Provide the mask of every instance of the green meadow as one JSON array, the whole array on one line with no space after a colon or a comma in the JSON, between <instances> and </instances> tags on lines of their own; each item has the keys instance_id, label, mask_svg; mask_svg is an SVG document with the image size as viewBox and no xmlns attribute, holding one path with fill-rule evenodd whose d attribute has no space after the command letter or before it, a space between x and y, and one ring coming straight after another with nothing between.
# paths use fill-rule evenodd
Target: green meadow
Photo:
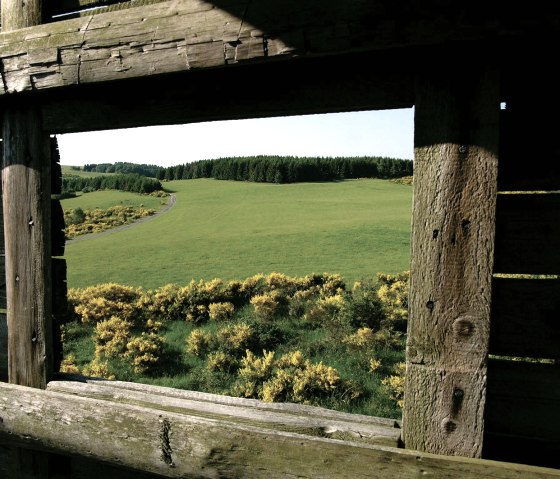
<instances>
[{"instance_id":1,"label":"green meadow","mask_svg":"<svg viewBox=\"0 0 560 479\"><path fill-rule=\"evenodd\" d=\"M70 198L62 200L63 209L72 209L80 207L84 210L91 210L96 208L105 209L118 205L138 207L142 206L146 208L159 209L169 200L166 198L162 198L146 195L140 195L135 193L112 190L101 190L88 193L81 193L75 198Z\"/></svg>"},{"instance_id":2,"label":"green meadow","mask_svg":"<svg viewBox=\"0 0 560 479\"><path fill-rule=\"evenodd\" d=\"M176 205L166 213L152 220L115 233L67 245L65 254L68 264L68 285L73 288L108 282L113 282L152 289L168 283L186 284L192 279L210 279L218 277L224 280L245 278L258 273L280 272L293 276L302 276L314 272L339 272L350 285L356 280L367 277L374 277L377 272L394 273L409 269L409 254L412 187L382 180L365 179L326 183L269 184L198 179L167 182L164 187L176 195ZM161 199L108 191L85 194L75 199L63 200L63 208L105 206L109 203L118 204L134 196L147 207L152 207L148 200L155 200L159 206Z\"/></svg>"}]
</instances>

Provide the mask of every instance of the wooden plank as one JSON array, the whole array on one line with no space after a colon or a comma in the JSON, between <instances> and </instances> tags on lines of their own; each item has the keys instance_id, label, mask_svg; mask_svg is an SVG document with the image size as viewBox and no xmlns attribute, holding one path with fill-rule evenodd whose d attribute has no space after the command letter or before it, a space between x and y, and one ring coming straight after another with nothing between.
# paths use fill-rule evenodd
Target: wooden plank
<instances>
[{"instance_id":1,"label":"wooden plank","mask_svg":"<svg viewBox=\"0 0 560 479\"><path fill-rule=\"evenodd\" d=\"M528 279L494 278L492 290L492 315L490 339L490 353L494 355L560 359L560 289L560 279Z\"/></svg>"},{"instance_id":2,"label":"wooden plank","mask_svg":"<svg viewBox=\"0 0 560 479\"><path fill-rule=\"evenodd\" d=\"M4 143L3 198L6 262L6 276L10 366L10 381L19 384L44 388L52 372L51 342L50 241L50 179L48 175L50 165L48 136L43 133L38 110L29 104L7 109L4 113Z\"/></svg>"},{"instance_id":3,"label":"wooden plank","mask_svg":"<svg viewBox=\"0 0 560 479\"><path fill-rule=\"evenodd\" d=\"M310 0L275 2L251 2L247 0L232 0L209 3L202 0L175 0L120 11L88 16L0 34L0 59L3 65L3 80L0 93L42 90L65 86L126 79L221 66L250 61L269 62L272 58L323 55L435 44L450 45L454 42L496 39L503 33L522 35L535 26L557 32L559 13L540 9L534 19L526 14L521 25L513 16L501 21L489 21L487 9L475 4L466 16L464 10L450 7L440 15L441 3L437 1L411 12L408 5L397 6L386 0L365 1L357 0L343 2L332 0L321 2Z\"/></svg>"},{"instance_id":4,"label":"wooden plank","mask_svg":"<svg viewBox=\"0 0 560 479\"><path fill-rule=\"evenodd\" d=\"M127 1L113 0L64 0L51 6L49 12L49 19L54 21L83 16L115 11L160 3L168 0L131 0Z\"/></svg>"},{"instance_id":5,"label":"wooden plank","mask_svg":"<svg viewBox=\"0 0 560 479\"><path fill-rule=\"evenodd\" d=\"M164 88L159 88L162 79L156 78L114 83L109 86L99 85L68 91L63 100L46 98L43 103L43 116L45 127L49 132L60 133L140 126L186 123L205 121L361 110L413 107L413 84L410 59L406 54L391 55L382 53L350 55L335 58L318 58L242 66L237 68L223 70L218 74L213 70L167 76ZM142 102L138 102L138 91L148 92ZM379 69L371 70L370 64L376 64ZM339 66L333 70L333 61Z\"/></svg>"},{"instance_id":6,"label":"wooden plank","mask_svg":"<svg viewBox=\"0 0 560 479\"><path fill-rule=\"evenodd\" d=\"M498 141L499 93L497 72L486 66L484 54L477 51L477 66L471 70L445 62L430 70L420 70L415 103L415 164L410 299L410 318L408 324L406 394L403 416L403 434L406 447L436 453L479 457L482 449L488 344L490 323L490 301L493 255Z\"/></svg>"},{"instance_id":7,"label":"wooden plank","mask_svg":"<svg viewBox=\"0 0 560 479\"><path fill-rule=\"evenodd\" d=\"M517 458L507 458L512 460L543 464L559 464L560 450L560 439L558 433L558 424L560 424L560 365L493 360L488 365L488 391L486 412L485 416L487 433L494 436L494 444L488 445L494 450L497 457L506 457L507 452L503 450L500 456L500 449L495 442L500 437L509 444L521 453ZM523 453L520 446L524 444L529 448ZM554 450L554 458L546 457Z\"/></svg>"},{"instance_id":8,"label":"wooden plank","mask_svg":"<svg viewBox=\"0 0 560 479\"><path fill-rule=\"evenodd\" d=\"M51 205L51 255L54 256L63 256L65 248L65 234L64 230L65 226L65 222L63 209L60 200L55 200L53 199L50 201Z\"/></svg>"},{"instance_id":9,"label":"wooden plank","mask_svg":"<svg viewBox=\"0 0 560 479\"><path fill-rule=\"evenodd\" d=\"M0 381L4 382L8 381L8 342L7 319L5 313L0 313Z\"/></svg>"},{"instance_id":10,"label":"wooden plank","mask_svg":"<svg viewBox=\"0 0 560 479\"><path fill-rule=\"evenodd\" d=\"M51 164L51 194L60 194L62 191L62 171L60 163L60 154L58 146L58 142L56 136L50 137L50 142L51 150L50 148Z\"/></svg>"},{"instance_id":11,"label":"wooden plank","mask_svg":"<svg viewBox=\"0 0 560 479\"><path fill-rule=\"evenodd\" d=\"M152 386L139 385L135 390L112 385L108 383L80 383L65 381L56 381L49 384L48 390L97 399L107 400L120 404L128 404L154 408L205 418L230 421L241 424L287 432L365 443L397 447L400 435L400 429L395 427L396 421L357 415L343 414L333 417L321 409L302 406L284 408L282 404L277 404L277 408L273 410L262 407L263 403L259 401L255 404L245 401L232 402L230 397L226 403L218 397L215 401L212 395L206 395L203 399L197 398L192 399L180 391L176 395L174 390L169 388L159 388L155 390Z\"/></svg>"},{"instance_id":12,"label":"wooden plank","mask_svg":"<svg viewBox=\"0 0 560 479\"><path fill-rule=\"evenodd\" d=\"M438 456L420 452L303 435L238 424L228 421L196 417L181 413L137 405L117 404L108 400L86 398L52 391L32 390L16 385L0 384L0 407L3 419L0 438L48 449L53 448L61 453L87 457L169 477L233 477L256 478L312 477L384 479L388 477L411 478L427 475L435 478L460 477L464 479L499 478L525 479L529 477L537 479L560 477L560 471L542 468L472 459Z\"/></svg>"},{"instance_id":13,"label":"wooden plank","mask_svg":"<svg viewBox=\"0 0 560 479\"><path fill-rule=\"evenodd\" d=\"M560 274L560 251L557 246L560 242L560 223L558 219L558 212L560 208L560 194L498 194L496 220L496 251L494 273L528 274Z\"/></svg>"}]
</instances>

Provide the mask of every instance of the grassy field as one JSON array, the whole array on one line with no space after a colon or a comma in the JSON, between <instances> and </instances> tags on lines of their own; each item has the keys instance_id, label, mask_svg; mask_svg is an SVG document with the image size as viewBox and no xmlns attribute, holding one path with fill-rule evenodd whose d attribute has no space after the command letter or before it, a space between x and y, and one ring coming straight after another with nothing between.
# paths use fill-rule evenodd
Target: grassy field
<instances>
[{"instance_id":1,"label":"grassy field","mask_svg":"<svg viewBox=\"0 0 560 479\"><path fill-rule=\"evenodd\" d=\"M280 272L295 276L327 271L341 273L349 284L363 277L372 277L378 272L393 273L408 269L412 188L381 180L353 180L335 183L318 183L277 185L200 179L169 182L164 185L176 194L177 203L169 212L151 221L114 234L69 245L66 250L69 288L109 282L154 288L169 283L186 284L192 279L209 279L219 277L225 280L243 278L258 273ZM113 195L113 192L100 192L93 202L101 204L103 195Z\"/></svg>"},{"instance_id":2,"label":"grassy field","mask_svg":"<svg viewBox=\"0 0 560 479\"><path fill-rule=\"evenodd\" d=\"M162 203L167 203L168 198L159 198L147 195L141 195L134 193L111 190L102 190L93 192L80 194L78 197L65 199L61 202L64 209L73 209L79 207L85 210L91 210L97 208L106 209L117 205L139 207L142 205L146 208L161 209Z\"/></svg>"},{"instance_id":3,"label":"grassy field","mask_svg":"<svg viewBox=\"0 0 560 479\"><path fill-rule=\"evenodd\" d=\"M114 173L87 172L80 170L75 170L72 166L66 165L61 166L63 176L72 176L87 177L91 177L104 176L113 175Z\"/></svg>"}]
</instances>

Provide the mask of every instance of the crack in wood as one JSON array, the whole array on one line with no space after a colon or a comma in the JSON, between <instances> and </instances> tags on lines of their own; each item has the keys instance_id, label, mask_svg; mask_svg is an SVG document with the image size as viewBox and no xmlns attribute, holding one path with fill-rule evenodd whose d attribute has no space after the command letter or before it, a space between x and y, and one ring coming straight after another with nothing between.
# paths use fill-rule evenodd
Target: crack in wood
<instances>
[{"instance_id":1,"label":"crack in wood","mask_svg":"<svg viewBox=\"0 0 560 479\"><path fill-rule=\"evenodd\" d=\"M166 418L162 418L164 419L160 419L160 432L159 437L161 441L161 460L166 464L171 467L175 467L172 456L173 451L170 444L171 422Z\"/></svg>"}]
</instances>

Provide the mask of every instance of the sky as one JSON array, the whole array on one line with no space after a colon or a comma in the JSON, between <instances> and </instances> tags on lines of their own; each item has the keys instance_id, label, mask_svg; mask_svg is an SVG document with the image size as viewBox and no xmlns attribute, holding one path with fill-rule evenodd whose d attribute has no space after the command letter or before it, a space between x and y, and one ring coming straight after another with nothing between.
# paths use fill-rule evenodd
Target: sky
<instances>
[{"instance_id":1,"label":"sky","mask_svg":"<svg viewBox=\"0 0 560 479\"><path fill-rule=\"evenodd\" d=\"M311 115L243 120L219 121L181 125L151 127L58 135L62 165L82 166L83 164L125 162L172 166L199 160L231 156L275 155L308 156L384 156L409 159L413 159L413 109L407 109Z\"/></svg>"}]
</instances>

